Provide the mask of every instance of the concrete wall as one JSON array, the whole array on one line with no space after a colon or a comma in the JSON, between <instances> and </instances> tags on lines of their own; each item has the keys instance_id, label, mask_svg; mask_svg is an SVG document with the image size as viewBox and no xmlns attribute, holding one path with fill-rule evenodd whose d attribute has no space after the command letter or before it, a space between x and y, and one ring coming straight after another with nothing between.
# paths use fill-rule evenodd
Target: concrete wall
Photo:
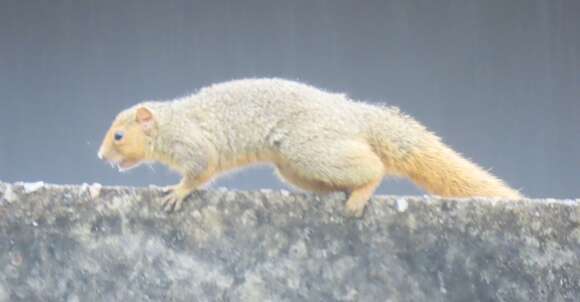
<instances>
[{"instance_id":1,"label":"concrete wall","mask_svg":"<svg viewBox=\"0 0 580 302\"><path fill-rule=\"evenodd\" d=\"M292 194L284 191L238 192L221 190L200 192L191 197L181 212L169 214L160 211L157 201L162 192L156 188L140 188L87 186L49 186L42 184L0 184L0 301L416 301L577 301L580 294L580 200L528 200L513 202L486 200L442 200L424 197L376 196L362 219L355 220L342 217L343 194L336 194L323 197L309 194Z\"/></svg>"}]
</instances>

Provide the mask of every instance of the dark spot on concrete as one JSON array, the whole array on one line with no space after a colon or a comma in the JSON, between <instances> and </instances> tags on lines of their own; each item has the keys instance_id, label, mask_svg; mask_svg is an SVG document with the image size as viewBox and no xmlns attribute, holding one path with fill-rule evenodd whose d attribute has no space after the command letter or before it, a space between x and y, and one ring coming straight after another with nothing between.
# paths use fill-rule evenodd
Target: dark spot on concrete
<instances>
[{"instance_id":1,"label":"dark spot on concrete","mask_svg":"<svg viewBox=\"0 0 580 302\"><path fill-rule=\"evenodd\" d=\"M121 221L120 217L115 215L110 216L101 216L97 217L91 227L91 232L102 235L106 234L107 235L121 234Z\"/></svg>"}]
</instances>

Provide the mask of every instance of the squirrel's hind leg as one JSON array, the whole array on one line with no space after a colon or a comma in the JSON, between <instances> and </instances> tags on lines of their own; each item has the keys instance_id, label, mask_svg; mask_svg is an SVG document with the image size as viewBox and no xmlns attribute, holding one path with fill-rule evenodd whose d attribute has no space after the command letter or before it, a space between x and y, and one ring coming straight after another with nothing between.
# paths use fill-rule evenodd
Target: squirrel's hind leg
<instances>
[{"instance_id":1,"label":"squirrel's hind leg","mask_svg":"<svg viewBox=\"0 0 580 302\"><path fill-rule=\"evenodd\" d=\"M320 192L345 191L351 193L345 207L345 211L348 216L361 217L368 200L382 180L385 172L384 164L380 159L365 142L354 140L336 140L334 141L311 141L306 145L302 145L299 151L293 148L281 149L280 160L276 163L280 176L290 183L298 187L309 191Z\"/></svg>"},{"instance_id":2,"label":"squirrel's hind leg","mask_svg":"<svg viewBox=\"0 0 580 302\"><path fill-rule=\"evenodd\" d=\"M349 197L345 205L345 213L347 216L359 218L363 216L368 201L382 181L382 176L364 185L354 189L350 192Z\"/></svg>"}]
</instances>

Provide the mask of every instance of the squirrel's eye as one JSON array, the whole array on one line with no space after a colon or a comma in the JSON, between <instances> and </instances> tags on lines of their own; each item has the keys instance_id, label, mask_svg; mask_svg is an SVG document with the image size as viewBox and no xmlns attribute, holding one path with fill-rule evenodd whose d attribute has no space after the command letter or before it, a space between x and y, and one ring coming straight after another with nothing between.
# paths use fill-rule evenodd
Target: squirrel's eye
<instances>
[{"instance_id":1,"label":"squirrel's eye","mask_svg":"<svg viewBox=\"0 0 580 302\"><path fill-rule=\"evenodd\" d=\"M122 131L119 131L115 133L114 136L115 141L119 141L123 139L124 135Z\"/></svg>"}]
</instances>

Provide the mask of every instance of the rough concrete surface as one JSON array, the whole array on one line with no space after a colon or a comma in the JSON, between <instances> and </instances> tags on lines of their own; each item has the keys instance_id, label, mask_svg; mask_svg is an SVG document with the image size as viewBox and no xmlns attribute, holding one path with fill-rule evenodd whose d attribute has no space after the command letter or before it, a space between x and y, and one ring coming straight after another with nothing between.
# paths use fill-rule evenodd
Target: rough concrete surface
<instances>
[{"instance_id":1,"label":"rough concrete surface","mask_svg":"<svg viewBox=\"0 0 580 302\"><path fill-rule=\"evenodd\" d=\"M526 200L522 201L478 200L443 200L426 197L377 196L372 199L363 219L346 219L342 213L344 194L320 195L269 191L241 192L222 190L196 192L188 201L181 212L169 214L160 211L158 201L162 193L159 188L102 187L98 185L66 186L0 183L0 301L419 301L580 301L580 200Z\"/></svg>"}]
</instances>

